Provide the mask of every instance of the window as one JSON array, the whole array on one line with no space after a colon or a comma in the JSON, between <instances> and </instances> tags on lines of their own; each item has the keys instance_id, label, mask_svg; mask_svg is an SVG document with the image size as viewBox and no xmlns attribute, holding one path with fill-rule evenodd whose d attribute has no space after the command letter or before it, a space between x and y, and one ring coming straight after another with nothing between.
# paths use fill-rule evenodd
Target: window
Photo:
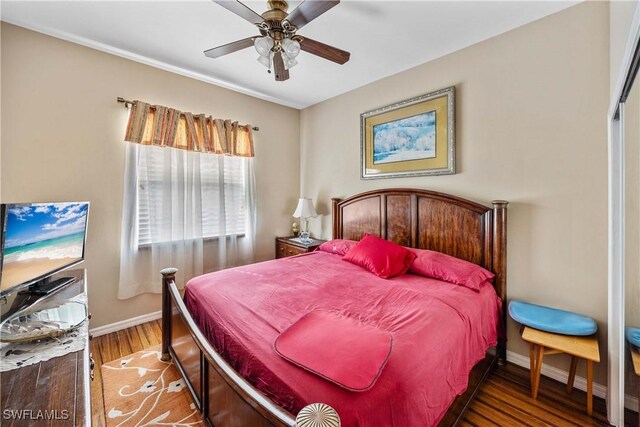
<instances>
[{"instance_id":1,"label":"window","mask_svg":"<svg viewBox=\"0 0 640 427\"><path fill-rule=\"evenodd\" d=\"M169 266L178 268L178 282L182 283L205 272L249 263L255 260L255 228L257 220L252 126L227 119L214 118L205 114L197 114L136 100L128 102L131 106L124 140L126 148L121 236L119 298L124 299L147 292L161 292L157 272ZM206 245L202 242L207 239L216 239Z\"/></svg>"},{"instance_id":2,"label":"window","mask_svg":"<svg viewBox=\"0 0 640 427\"><path fill-rule=\"evenodd\" d=\"M216 238L222 236L236 236L245 234L247 225L247 178L249 158L189 152L182 150L146 146L140 153L138 164L138 234L137 238L138 246L147 246L155 243L203 238ZM176 221L176 217L180 217L182 221ZM176 228L176 223L182 225Z\"/></svg>"}]
</instances>

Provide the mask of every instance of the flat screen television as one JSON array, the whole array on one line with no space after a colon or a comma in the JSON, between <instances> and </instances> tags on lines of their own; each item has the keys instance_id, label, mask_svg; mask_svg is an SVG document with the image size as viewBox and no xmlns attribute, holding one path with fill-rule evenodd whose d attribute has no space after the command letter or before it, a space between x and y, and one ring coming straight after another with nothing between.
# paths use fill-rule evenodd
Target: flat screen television
<instances>
[{"instance_id":1,"label":"flat screen television","mask_svg":"<svg viewBox=\"0 0 640 427\"><path fill-rule=\"evenodd\" d=\"M54 274L82 262L84 258L89 202L65 202L56 203L4 204L0 206L0 217L2 221L2 232L0 244L0 297L29 287L45 289L49 278ZM50 285L44 294L53 289Z\"/></svg>"}]
</instances>

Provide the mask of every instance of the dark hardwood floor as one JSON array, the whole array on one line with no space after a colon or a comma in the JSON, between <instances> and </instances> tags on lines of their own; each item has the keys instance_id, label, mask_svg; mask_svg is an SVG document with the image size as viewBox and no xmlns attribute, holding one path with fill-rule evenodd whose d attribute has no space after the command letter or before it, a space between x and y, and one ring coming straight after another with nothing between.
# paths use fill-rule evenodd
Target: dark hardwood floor
<instances>
[{"instance_id":1,"label":"dark hardwood floor","mask_svg":"<svg viewBox=\"0 0 640 427\"><path fill-rule=\"evenodd\" d=\"M530 398L529 371L520 367L510 364L496 370L482 387L474 401L466 412L462 426L581 426L608 426L604 399L594 398L594 417L586 416L586 393L575 389L571 395L565 394L565 385L542 376L538 401ZM94 338L91 347L97 367L103 364L143 349L160 344L161 340L161 328L159 320ZM91 388L93 425L100 427L105 425L101 370L96 368ZM628 410L626 426L638 426L637 414Z\"/></svg>"}]
</instances>

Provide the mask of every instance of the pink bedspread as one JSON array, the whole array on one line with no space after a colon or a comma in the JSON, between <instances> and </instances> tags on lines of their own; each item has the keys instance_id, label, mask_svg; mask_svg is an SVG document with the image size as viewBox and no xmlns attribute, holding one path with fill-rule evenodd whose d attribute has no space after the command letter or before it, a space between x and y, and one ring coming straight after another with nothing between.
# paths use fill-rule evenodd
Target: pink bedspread
<instances>
[{"instance_id":1,"label":"pink bedspread","mask_svg":"<svg viewBox=\"0 0 640 427\"><path fill-rule=\"evenodd\" d=\"M407 274L388 280L381 279L361 268L342 260L341 256L322 252L313 253L235 268L193 278L186 286L185 302L195 321L213 345L237 371L270 398L294 414L309 403L322 402L334 407L341 417L343 426L392 427L432 426L438 423L455 397L466 390L469 371L497 341L500 302L492 286L485 284L478 293L464 287L411 274ZM393 348L390 358L373 388L364 392L351 392L290 363L276 353L272 345L276 337L305 314L314 309L332 310L356 318L390 332L393 337Z\"/></svg>"}]
</instances>

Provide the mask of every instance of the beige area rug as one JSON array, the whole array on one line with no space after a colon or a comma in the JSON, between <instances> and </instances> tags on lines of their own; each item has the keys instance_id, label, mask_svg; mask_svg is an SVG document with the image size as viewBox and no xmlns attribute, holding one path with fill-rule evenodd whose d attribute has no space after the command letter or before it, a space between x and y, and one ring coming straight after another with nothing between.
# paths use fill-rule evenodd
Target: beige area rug
<instances>
[{"instance_id":1,"label":"beige area rug","mask_svg":"<svg viewBox=\"0 0 640 427\"><path fill-rule=\"evenodd\" d=\"M174 363L160 361L160 347L156 346L130 355L101 366L102 373L106 423L108 427L151 426L203 426L202 418L192 401L185 383Z\"/></svg>"}]
</instances>

